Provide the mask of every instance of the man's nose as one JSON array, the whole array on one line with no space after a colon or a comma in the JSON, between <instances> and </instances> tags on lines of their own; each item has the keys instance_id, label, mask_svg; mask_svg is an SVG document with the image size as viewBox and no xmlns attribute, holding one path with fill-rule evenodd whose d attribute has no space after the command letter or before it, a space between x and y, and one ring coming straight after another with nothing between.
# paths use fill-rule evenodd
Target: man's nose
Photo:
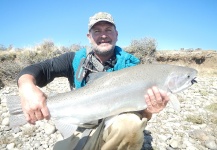
<instances>
[{"instance_id":1,"label":"man's nose","mask_svg":"<svg viewBox=\"0 0 217 150\"><path fill-rule=\"evenodd\" d=\"M107 37L107 33L105 31L101 33L101 37L104 38L106 38Z\"/></svg>"}]
</instances>

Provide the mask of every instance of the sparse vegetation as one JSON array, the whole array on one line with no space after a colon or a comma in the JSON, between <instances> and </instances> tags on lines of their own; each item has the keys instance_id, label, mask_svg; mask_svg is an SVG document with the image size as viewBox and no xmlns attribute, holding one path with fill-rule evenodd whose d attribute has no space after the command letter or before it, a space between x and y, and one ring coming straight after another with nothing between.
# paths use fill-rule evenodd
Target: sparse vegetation
<instances>
[{"instance_id":1,"label":"sparse vegetation","mask_svg":"<svg viewBox=\"0 0 217 150\"><path fill-rule=\"evenodd\" d=\"M215 114L213 114L209 116L209 118L210 122L216 125L217 123L217 115Z\"/></svg>"},{"instance_id":2,"label":"sparse vegetation","mask_svg":"<svg viewBox=\"0 0 217 150\"><path fill-rule=\"evenodd\" d=\"M0 145L14 143L16 145L18 145L23 142L21 140L20 138L11 138L14 136L10 133L3 136L0 136Z\"/></svg>"},{"instance_id":3,"label":"sparse vegetation","mask_svg":"<svg viewBox=\"0 0 217 150\"><path fill-rule=\"evenodd\" d=\"M216 113L217 111L217 103L212 103L214 104L211 104L205 107L205 109L206 109L214 113ZM216 117L216 119L217 119L217 118Z\"/></svg>"},{"instance_id":4,"label":"sparse vegetation","mask_svg":"<svg viewBox=\"0 0 217 150\"><path fill-rule=\"evenodd\" d=\"M35 134L35 132L37 128L34 126L30 126L26 128L23 128L22 133L24 136L33 136L31 135Z\"/></svg>"},{"instance_id":5,"label":"sparse vegetation","mask_svg":"<svg viewBox=\"0 0 217 150\"><path fill-rule=\"evenodd\" d=\"M12 82L14 83L17 75L23 68L34 63L40 62L47 59L55 57L66 52L74 51L74 52L84 47L78 44L74 44L68 47L61 46L57 46L50 40L44 40L43 42L35 46L21 49L16 49L15 51L12 45L7 48L0 44L0 88L4 87L5 84Z\"/></svg>"},{"instance_id":6,"label":"sparse vegetation","mask_svg":"<svg viewBox=\"0 0 217 150\"><path fill-rule=\"evenodd\" d=\"M124 48L127 51L131 53L141 59L141 63L152 63L156 61L159 63L176 64L181 65L185 65L193 67L199 67L199 69L197 68L201 73L208 73L213 72L213 75L216 75L217 65L216 67L217 59L217 51L205 51L201 50L193 51L182 51L184 50L176 51L157 51L157 43L155 39L146 37L138 40L133 40L129 46ZM51 58L57 56L66 52L76 51L82 48L88 46L82 46L79 44L73 44L69 47L61 46L56 46L55 43L50 40L44 40L43 42L31 47L21 49L19 48L15 49L12 44L8 47L4 47L3 45L0 45L0 89L9 82L14 82L17 75L25 66ZM200 92L205 96L206 96L206 92ZM205 69L208 67L208 70Z\"/></svg>"},{"instance_id":7,"label":"sparse vegetation","mask_svg":"<svg viewBox=\"0 0 217 150\"><path fill-rule=\"evenodd\" d=\"M155 58L155 54L157 46L157 44L156 40L152 38L146 38L148 37L137 40L132 40L131 45L124 49L129 52L132 53L139 58L140 58L141 62L144 63L151 63L156 60Z\"/></svg>"},{"instance_id":8,"label":"sparse vegetation","mask_svg":"<svg viewBox=\"0 0 217 150\"><path fill-rule=\"evenodd\" d=\"M200 124L204 123L204 121L201 116L193 115L189 115L186 119L186 121L191 122L195 124Z\"/></svg>"},{"instance_id":9,"label":"sparse vegetation","mask_svg":"<svg viewBox=\"0 0 217 150\"><path fill-rule=\"evenodd\" d=\"M206 96L209 95L209 92L205 90L199 90L199 92L202 96Z\"/></svg>"}]
</instances>

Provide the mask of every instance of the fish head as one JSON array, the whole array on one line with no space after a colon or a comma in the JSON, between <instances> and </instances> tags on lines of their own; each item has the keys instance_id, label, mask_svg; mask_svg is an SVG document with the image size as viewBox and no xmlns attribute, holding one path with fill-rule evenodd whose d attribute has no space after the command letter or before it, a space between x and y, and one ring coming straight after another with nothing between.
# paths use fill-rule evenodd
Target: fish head
<instances>
[{"instance_id":1,"label":"fish head","mask_svg":"<svg viewBox=\"0 0 217 150\"><path fill-rule=\"evenodd\" d=\"M165 83L167 88L169 92L174 93L176 93L184 90L185 89L186 89L195 83L197 83L196 79L195 81L198 72L196 72L198 71L192 68L184 67L178 66L180 67L178 67L172 72L171 72L166 81L166 83Z\"/></svg>"}]
</instances>

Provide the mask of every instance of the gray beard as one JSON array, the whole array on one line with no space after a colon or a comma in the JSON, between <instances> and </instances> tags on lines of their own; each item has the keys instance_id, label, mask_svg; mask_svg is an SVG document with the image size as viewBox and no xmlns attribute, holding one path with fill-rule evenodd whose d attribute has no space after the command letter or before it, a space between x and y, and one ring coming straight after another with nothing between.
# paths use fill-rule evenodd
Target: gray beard
<instances>
[{"instance_id":1,"label":"gray beard","mask_svg":"<svg viewBox=\"0 0 217 150\"><path fill-rule=\"evenodd\" d=\"M109 55L114 53L114 46L112 49L105 51L103 51L103 52L98 49L97 49L93 47L92 48L93 52L97 55L104 57L108 56Z\"/></svg>"}]
</instances>

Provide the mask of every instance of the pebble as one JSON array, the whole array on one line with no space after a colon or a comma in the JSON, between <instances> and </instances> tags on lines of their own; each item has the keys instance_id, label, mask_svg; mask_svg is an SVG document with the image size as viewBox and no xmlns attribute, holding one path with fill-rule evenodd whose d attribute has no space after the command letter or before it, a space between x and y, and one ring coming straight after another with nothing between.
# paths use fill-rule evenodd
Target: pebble
<instances>
[{"instance_id":1,"label":"pebble","mask_svg":"<svg viewBox=\"0 0 217 150\"><path fill-rule=\"evenodd\" d=\"M158 114L153 115L152 119L148 123L144 132L144 136L145 142L142 149L143 150L153 149L160 150L217 150L217 126L215 120L217 120L215 113L205 109L205 106L215 103L217 103L217 77L198 77L197 79L198 83L182 92L177 94L177 97L180 101L180 111L175 111L172 106L168 104L166 108ZM63 138L59 131L54 126L52 121L38 121L35 126L27 124L17 128L9 128L9 114L6 105L5 96L15 94L13 93L18 93L15 85L7 86L1 89L0 90L1 103L0 104L0 150L11 150L9 149L18 150L35 150L33 149L42 150L52 150L54 145L58 141L63 140ZM69 91L68 83L67 79L60 78L56 80L42 89L47 95L57 93Z\"/></svg>"},{"instance_id":2,"label":"pebble","mask_svg":"<svg viewBox=\"0 0 217 150\"><path fill-rule=\"evenodd\" d=\"M2 125L8 126L9 124L9 118L7 117L2 120Z\"/></svg>"},{"instance_id":3,"label":"pebble","mask_svg":"<svg viewBox=\"0 0 217 150\"><path fill-rule=\"evenodd\" d=\"M46 123L44 129L46 134L49 135L53 134L56 130L56 127L53 125Z\"/></svg>"},{"instance_id":4,"label":"pebble","mask_svg":"<svg viewBox=\"0 0 217 150\"><path fill-rule=\"evenodd\" d=\"M8 144L6 148L9 150L15 149L14 148L15 144L13 143L9 143L11 144Z\"/></svg>"},{"instance_id":5,"label":"pebble","mask_svg":"<svg viewBox=\"0 0 217 150\"><path fill-rule=\"evenodd\" d=\"M217 146L216 142L212 140L212 141L207 140L205 143L205 146L210 149L213 150L217 150Z\"/></svg>"}]
</instances>

